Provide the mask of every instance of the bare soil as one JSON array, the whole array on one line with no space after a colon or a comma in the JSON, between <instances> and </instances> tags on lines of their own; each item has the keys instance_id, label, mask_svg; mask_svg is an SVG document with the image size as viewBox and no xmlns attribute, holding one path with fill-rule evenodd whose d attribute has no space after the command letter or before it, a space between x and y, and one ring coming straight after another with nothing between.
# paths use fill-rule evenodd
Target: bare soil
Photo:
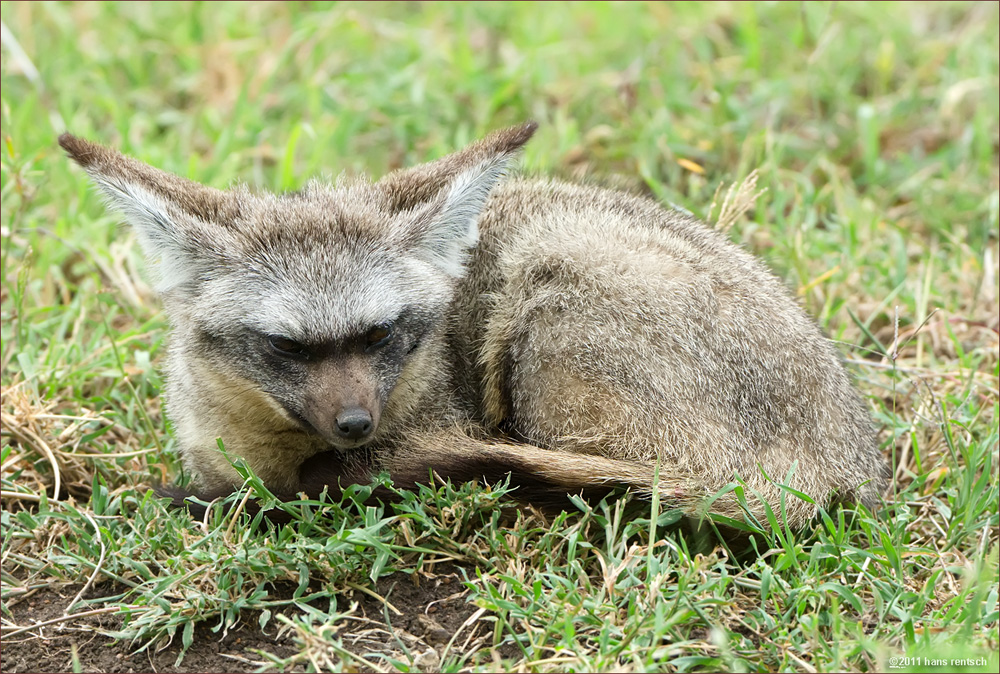
<instances>
[{"instance_id":1,"label":"bare soil","mask_svg":"<svg viewBox=\"0 0 1000 674\"><path fill-rule=\"evenodd\" d=\"M74 653L80 670L87 672L245 672L276 669L265 653L281 658L288 658L306 648L274 616L262 631L258 623L259 612L245 612L240 623L223 635L222 630L214 631L216 620L196 625L193 642L179 664L177 660L182 649L180 633L170 642L138 652L142 644L116 640L106 635L124 624L120 615L109 613L76 619L27 631L3 640L0 646L0 672L74 672ZM435 573L415 576L396 574L380 579L370 590L383 599L362 591L349 591L337 596L337 611L350 613L335 634L348 654L347 670L359 671L392 668L387 657L430 672L437 667L442 648L457 634L453 647L461 652L482 644L492 624L478 620L462 628L478 607L466 601L468 591L457 568L440 566ZM9 602L3 611L7 620L21 627L59 618L79 587L45 588ZM120 592L112 584L96 587L88 596L110 596ZM271 599L291 598L294 586L272 588ZM307 671L310 663L304 658L286 671ZM98 605L78 605L74 613L90 610ZM326 651L323 643L309 647ZM318 604L314 605L325 612L331 607ZM282 612L290 616L298 609L288 609ZM375 666L365 666L365 659Z\"/></svg>"}]
</instances>

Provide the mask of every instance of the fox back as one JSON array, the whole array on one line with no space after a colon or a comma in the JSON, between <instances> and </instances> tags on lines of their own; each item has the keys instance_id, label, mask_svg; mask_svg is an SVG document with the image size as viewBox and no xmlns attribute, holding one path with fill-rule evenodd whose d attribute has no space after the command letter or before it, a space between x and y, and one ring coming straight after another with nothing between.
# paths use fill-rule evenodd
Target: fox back
<instances>
[{"instance_id":1,"label":"fox back","mask_svg":"<svg viewBox=\"0 0 1000 674\"><path fill-rule=\"evenodd\" d=\"M872 508L886 484L885 470L867 411L830 344L775 277L743 250L692 218L631 194L543 179L505 178L511 161L536 128L532 123L499 131L455 154L372 181L354 178L285 195L256 194L243 187L221 191L184 180L68 134L59 142L125 214L159 273L157 287L172 325L165 392L184 461L202 495L226 492L241 482L230 460L240 456L273 491L288 496L366 481L384 469L404 488L426 480L431 470L451 480L511 480L520 499L539 504L559 504L573 492L597 497L623 487L648 495L657 488L665 502L696 516L708 498L740 479L756 494L755 516L782 498L782 483L811 497L785 504L792 525L804 524L821 504L862 502ZM732 493L715 500L712 510L735 518L742 513Z\"/></svg>"}]
</instances>

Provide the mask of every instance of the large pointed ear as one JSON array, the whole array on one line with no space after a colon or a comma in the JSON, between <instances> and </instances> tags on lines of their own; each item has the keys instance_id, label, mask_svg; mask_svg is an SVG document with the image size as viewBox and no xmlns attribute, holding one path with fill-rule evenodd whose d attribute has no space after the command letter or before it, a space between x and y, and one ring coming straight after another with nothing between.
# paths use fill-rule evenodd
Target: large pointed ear
<instances>
[{"instance_id":1,"label":"large pointed ear","mask_svg":"<svg viewBox=\"0 0 1000 674\"><path fill-rule=\"evenodd\" d=\"M451 276L462 277L468 252L478 241L478 221L491 191L506 171L520 149L534 133L537 124L530 122L523 125L498 131L465 149L434 162L390 174L378 182L394 211L407 211L404 238L416 254Z\"/></svg>"},{"instance_id":2,"label":"large pointed ear","mask_svg":"<svg viewBox=\"0 0 1000 674\"><path fill-rule=\"evenodd\" d=\"M501 129L493 132L481 140L459 151L432 162L396 171L385 176L378 183L389 200L391 208L395 211L413 208L428 201L462 173L473 169L484 162L504 156L513 157L533 135L538 125L533 120L517 126Z\"/></svg>"},{"instance_id":3,"label":"large pointed ear","mask_svg":"<svg viewBox=\"0 0 1000 674\"><path fill-rule=\"evenodd\" d=\"M117 151L65 133L59 137L59 143L69 156L87 172L107 197L111 205L121 211L136 231L147 256L159 262L159 278L158 289L162 292L183 284L201 272L200 266L225 237L225 225L233 223L240 217L240 201L231 194L202 185L156 169Z\"/></svg>"}]
</instances>

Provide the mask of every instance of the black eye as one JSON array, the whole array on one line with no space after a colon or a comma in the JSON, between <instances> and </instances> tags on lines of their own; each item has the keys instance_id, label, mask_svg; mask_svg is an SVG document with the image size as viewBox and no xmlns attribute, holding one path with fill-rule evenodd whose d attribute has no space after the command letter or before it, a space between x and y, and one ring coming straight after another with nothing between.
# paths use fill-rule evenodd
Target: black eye
<instances>
[{"instance_id":1,"label":"black eye","mask_svg":"<svg viewBox=\"0 0 1000 674\"><path fill-rule=\"evenodd\" d=\"M385 323L374 327L365 335L365 351L371 351L383 347L391 340L393 332L393 325L390 323Z\"/></svg>"},{"instance_id":2,"label":"black eye","mask_svg":"<svg viewBox=\"0 0 1000 674\"><path fill-rule=\"evenodd\" d=\"M302 357L308 355L306 347L300 343L288 338L277 335L270 335L268 338L268 343L272 350L281 355L285 356Z\"/></svg>"}]
</instances>

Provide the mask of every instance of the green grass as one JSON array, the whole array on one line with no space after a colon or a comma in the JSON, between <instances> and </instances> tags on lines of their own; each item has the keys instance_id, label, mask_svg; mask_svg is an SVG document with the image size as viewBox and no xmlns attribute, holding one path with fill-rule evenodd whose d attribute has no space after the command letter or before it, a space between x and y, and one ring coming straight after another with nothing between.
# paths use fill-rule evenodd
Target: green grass
<instances>
[{"instance_id":1,"label":"green grass","mask_svg":"<svg viewBox=\"0 0 1000 674\"><path fill-rule=\"evenodd\" d=\"M383 657L350 650L349 602L323 602L397 570L419 577L444 559L466 569L468 601L484 610L477 622L435 650L442 670L884 671L901 655L906 669L920 669L925 659L987 658L975 671L997 671L998 631L998 210L998 12L995 3L901 4L831 3L644 4L3 3L2 130L2 576L4 639L16 631L10 606L45 586L102 588L64 607L69 615L102 608L125 616L116 636L120 650L158 647L168 635L192 645L196 622L224 630L247 619L294 636L296 655L260 655L270 669L415 669L425 662L410 643ZM150 495L148 485L175 478L179 470L158 397L166 324L141 272L143 264L132 235L59 151L54 138L64 130L120 148L152 164L220 188L239 180L270 189L293 189L317 174L381 172L441 155L495 128L531 118L542 125L523 156L525 170L628 184L709 219L718 215L717 190L758 170L763 195L729 232L784 277L841 348L869 401L897 481L882 516L830 514L810 532L764 534L769 551L737 561L725 547L695 549L688 537L665 531L670 513L625 517L619 503L554 519L512 514L498 490L444 486L384 510L345 504L301 506L301 521L280 531L255 530L219 511L206 523L192 522ZM297 588L288 599L270 591L283 582ZM50 500L56 478L72 498Z\"/></svg>"}]
</instances>

